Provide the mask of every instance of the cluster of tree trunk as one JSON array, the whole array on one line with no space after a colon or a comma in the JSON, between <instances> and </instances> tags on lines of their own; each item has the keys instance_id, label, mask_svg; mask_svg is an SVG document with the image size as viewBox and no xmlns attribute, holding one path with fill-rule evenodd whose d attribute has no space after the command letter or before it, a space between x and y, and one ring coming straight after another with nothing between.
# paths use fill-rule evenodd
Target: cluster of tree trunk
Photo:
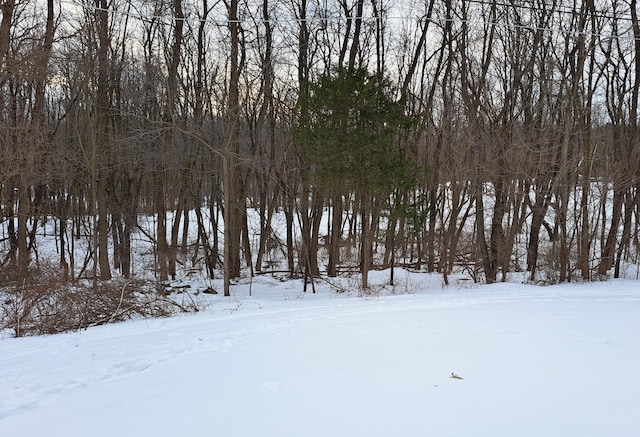
<instances>
[{"instance_id":1,"label":"cluster of tree trunk","mask_svg":"<svg viewBox=\"0 0 640 437\"><path fill-rule=\"evenodd\" d=\"M60 272L67 279L109 280L115 273L127 277L152 269L161 282L198 267L212 276L224 271L226 295L235 277L268 269L267 257L276 250L290 275L318 276L325 269L332 276L345 269L405 264L447 276L459 267L487 283L505 279L510 271L526 271L532 280L551 274L556 281L619 276L627 263L639 264L640 168L638 105L640 86L640 31L636 0L617 0L601 5L592 0L525 1L425 0L401 10L382 0L280 0L244 1L122 0L34 1L0 0L0 281L24 279L39 260L38 249L45 223L54 222ZM312 110L304 97L312 94L319 80L342 72L364 71L389 83L389 96L414 122L398 128L388 143L390 150L406 149L414 177L385 185L385 190L364 190L348 179L317 181L318 168L295 135ZM137 265L131 255L136 237L152 241L154 265ZM340 141L341 154L317 141L318 156L345 162L358 141ZM360 164L376 173L384 171L363 153L368 144L357 144ZM259 230L251 228L251 214L258 215ZM276 228L273 217L284 217L282 230Z\"/></svg>"}]
</instances>

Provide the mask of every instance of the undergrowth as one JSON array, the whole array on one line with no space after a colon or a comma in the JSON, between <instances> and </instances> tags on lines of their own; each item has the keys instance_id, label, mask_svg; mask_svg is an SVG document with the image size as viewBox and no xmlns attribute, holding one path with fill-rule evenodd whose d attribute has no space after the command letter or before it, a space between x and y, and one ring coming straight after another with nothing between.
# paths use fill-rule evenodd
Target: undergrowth
<instances>
[{"instance_id":1,"label":"undergrowth","mask_svg":"<svg viewBox=\"0 0 640 437\"><path fill-rule=\"evenodd\" d=\"M16 337L35 335L52 334L83 329L95 326L138 318L171 316L177 313L196 312L200 310L200 303L193 299L177 302L168 295L164 286L155 281L138 279L115 279L108 281L78 281L74 283L60 279L55 272L38 269L19 282L11 283L0 288L0 331Z\"/></svg>"}]
</instances>

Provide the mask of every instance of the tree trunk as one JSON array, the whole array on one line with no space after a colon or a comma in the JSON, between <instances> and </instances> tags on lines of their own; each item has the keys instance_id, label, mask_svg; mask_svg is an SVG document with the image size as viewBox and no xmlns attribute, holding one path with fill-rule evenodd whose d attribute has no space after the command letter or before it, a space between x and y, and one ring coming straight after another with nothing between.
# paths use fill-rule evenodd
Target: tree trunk
<instances>
[{"instance_id":1,"label":"tree trunk","mask_svg":"<svg viewBox=\"0 0 640 437\"><path fill-rule=\"evenodd\" d=\"M240 191L237 158L239 147L239 132L240 114L239 91L240 68L239 57L240 42L239 37L238 0L230 0L228 13L229 17L230 42L231 46L229 78L228 118L228 133L225 145L223 174L224 180L224 296L230 296L230 287L232 279L239 277L240 273L240 237L242 229L240 212L245 204L239 198Z\"/></svg>"},{"instance_id":2,"label":"tree trunk","mask_svg":"<svg viewBox=\"0 0 640 437\"><path fill-rule=\"evenodd\" d=\"M497 269L492 257L491 257L485 235L484 205L482 184L480 182L476 182L475 193L474 192L476 209L476 223L475 228L477 244L480 256L482 260L486 281L489 284L496 282L497 276Z\"/></svg>"},{"instance_id":3,"label":"tree trunk","mask_svg":"<svg viewBox=\"0 0 640 437\"><path fill-rule=\"evenodd\" d=\"M361 286L363 290L367 290L369 288L368 275L371 268L372 235L370 210L371 212L371 199L367 196L363 196L361 203Z\"/></svg>"},{"instance_id":4,"label":"tree trunk","mask_svg":"<svg viewBox=\"0 0 640 437\"><path fill-rule=\"evenodd\" d=\"M167 230L166 203L163 190L164 184L161 179L163 179L163 175L157 175L155 180L154 201L157 219L156 228L157 262L158 276L160 281L168 281L168 268L169 248L167 242Z\"/></svg>"},{"instance_id":5,"label":"tree trunk","mask_svg":"<svg viewBox=\"0 0 640 437\"><path fill-rule=\"evenodd\" d=\"M328 276L333 277L337 276L337 267L340 262L340 247L342 243L342 194L333 194L331 199L332 203L331 235L329 242L329 257L327 271Z\"/></svg>"}]
</instances>

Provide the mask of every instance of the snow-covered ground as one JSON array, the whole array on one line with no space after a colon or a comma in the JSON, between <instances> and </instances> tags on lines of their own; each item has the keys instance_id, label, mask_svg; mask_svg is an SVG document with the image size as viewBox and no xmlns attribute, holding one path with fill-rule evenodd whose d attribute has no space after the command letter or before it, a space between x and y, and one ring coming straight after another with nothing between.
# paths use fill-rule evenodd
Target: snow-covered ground
<instances>
[{"instance_id":1,"label":"snow-covered ground","mask_svg":"<svg viewBox=\"0 0 640 437\"><path fill-rule=\"evenodd\" d=\"M302 294L300 284L261 277L253 284L251 298L246 285L236 286L234 298L212 297L206 310L198 314L167 319L139 320L53 336L0 339L0 436L157 436L640 436L640 282L622 281L546 287L510 284L441 287L439 277L416 275L402 278L404 286L367 296L335 292L323 282L317 294ZM385 273L377 273L372 280L382 284Z\"/></svg>"}]
</instances>

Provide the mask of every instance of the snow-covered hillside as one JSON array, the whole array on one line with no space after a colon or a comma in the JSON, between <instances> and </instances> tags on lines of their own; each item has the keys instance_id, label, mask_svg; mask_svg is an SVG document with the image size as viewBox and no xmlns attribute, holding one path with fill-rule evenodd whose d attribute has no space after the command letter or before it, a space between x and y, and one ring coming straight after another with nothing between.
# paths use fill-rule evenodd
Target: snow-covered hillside
<instances>
[{"instance_id":1,"label":"snow-covered hillside","mask_svg":"<svg viewBox=\"0 0 640 437\"><path fill-rule=\"evenodd\" d=\"M18 338L3 337L0 341L0 436L14 436L416 436L638 436L640 424L640 282L615 282L539 287L512 284L444 289L432 283L434 277L417 275L409 279L406 291L422 290L415 294L392 294L387 290L369 297L332 292L328 286L320 287L319 294L301 293L297 283L262 280L253 286L253 296L244 295L240 286L234 298L213 297L206 311L183 317L135 321L53 336Z\"/></svg>"}]
</instances>

